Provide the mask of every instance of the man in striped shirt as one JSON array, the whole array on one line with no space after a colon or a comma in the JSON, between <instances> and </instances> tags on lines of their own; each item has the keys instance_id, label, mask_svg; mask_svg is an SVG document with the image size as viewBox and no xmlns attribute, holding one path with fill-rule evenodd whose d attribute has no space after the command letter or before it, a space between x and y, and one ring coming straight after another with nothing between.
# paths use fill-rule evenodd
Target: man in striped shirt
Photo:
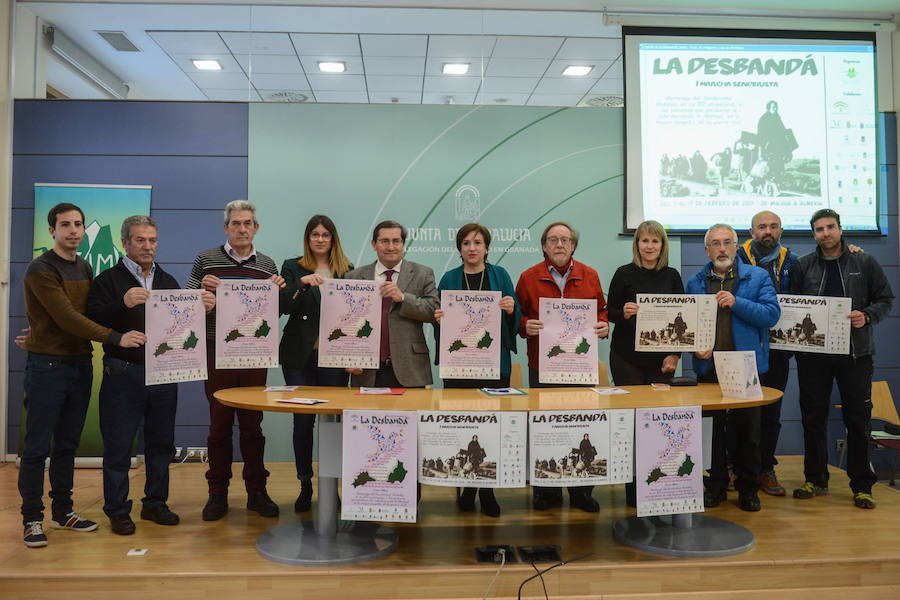
<instances>
[{"instance_id":1,"label":"man in striped shirt","mask_svg":"<svg viewBox=\"0 0 900 600\"><path fill-rule=\"evenodd\" d=\"M204 383L210 410L210 421L208 441L209 462L206 476L209 488L209 498L202 514L203 520L212 521L222 518L228 511L227 497L229 481L232 475L232 427L236 416L238 421L241 454L244 461L243 476L248 497L247 508L267 517L276 517L279 513L278 507L267 494L266 483L269 474L263 461L265 441L261 428L262 412L229 407L219 403L214 396L215 391L227 388L266 385L267 369L215 369L215 310L207 313L208 380ZM187 285L188 289L203 289L215 293L222 279L270 279L282 288L285 284L272 259L256 250L252 241L259 228L255 205L245 200L236 200L226 205L224 229L228 239L223 245L201 252L196 258Z\"/></svg>"}]
</instances>

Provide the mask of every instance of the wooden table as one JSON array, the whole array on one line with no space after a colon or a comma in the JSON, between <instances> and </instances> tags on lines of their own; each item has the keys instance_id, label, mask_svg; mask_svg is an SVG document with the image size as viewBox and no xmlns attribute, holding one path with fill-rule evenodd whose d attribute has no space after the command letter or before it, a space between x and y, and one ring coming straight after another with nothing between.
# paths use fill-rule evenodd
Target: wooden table
<instances>
[{"instance_id":1,"label":"wooden table","mask_svg":"<svg viewBox=\"0 0 900 600\"><path fill-rule=\"evenodd\" d=\"M230 388L215 392L215 397L225 405L242 409L320 415L320 422L333 422L345 410L413 410L486 411L593 410L657 407L700 406L706 411L759 406L777 401L783 393L773 388L763 388L763 399L749 400L722 397L718 384L702 384L689 387L673 387L667 391L654 391L648 386L624 386L629 394L601 395L585 388L545 388L525 389L527 396L490 397L476 389L407 389L403 395L358 395L358 388L317 387L305 386L289 392L265 392L263 387ZM317 566L339 565L367 561L389 553L395 548L398 539L393 528L374 523L337 520L337 477L322 476L322 471L338 472L341 465L323 465L331 453L320 453L317 512L314 521L281 526L263 534L257 541L257 549L263 556L287 564ZM648 551L677 556L722 556L747 551L753 544L753 533L735 523L698 514L685 514L666 517L626 517L614 523L614 536L622 543ZM278 402L277 398L319 398L329 402L312 406Z\"/></svg>"}]
</instances>

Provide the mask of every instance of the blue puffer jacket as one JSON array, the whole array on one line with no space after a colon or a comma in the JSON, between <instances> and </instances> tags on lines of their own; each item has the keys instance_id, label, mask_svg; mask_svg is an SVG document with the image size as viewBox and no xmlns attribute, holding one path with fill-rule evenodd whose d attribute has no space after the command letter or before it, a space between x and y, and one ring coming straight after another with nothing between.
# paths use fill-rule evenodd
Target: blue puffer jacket
<instances>
[{"instance_id":1,"label":"blue puffer jacket","mask_svg":"<svg viewBox=\"0 0 900 600\"><path fill-rule=\"evenodd\" d=\"M736 299L735 304L731 307L733 340L736 350L753 350L756 355L757 370L761 373L768 371L769 329L779 321L780 309L774 286L768 273L763 269L736 260L738 278L733 293ZM692 294L708 294L708 278L712 265L711 261L697 274L687 281L686 292ZM703 360L693 356L693 369L698 374L705 374L709 369L713 358Z\"/></svg>"}]
</instances>

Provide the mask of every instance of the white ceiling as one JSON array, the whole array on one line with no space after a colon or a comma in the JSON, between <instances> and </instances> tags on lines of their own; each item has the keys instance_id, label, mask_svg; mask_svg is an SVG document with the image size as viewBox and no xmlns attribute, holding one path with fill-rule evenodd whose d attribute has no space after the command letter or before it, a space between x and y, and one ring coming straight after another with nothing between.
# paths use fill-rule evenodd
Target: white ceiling
<instances>
[{"instance_id":1,"label":"white ceiling","mask_svg":"<svg viewBox=\"0 0 900 600\"><path fill-rule=\"evenodd\" d=\"M130 85L129 98L147 99L269 101L291 95L314 102L506 104L570 106L595 103L623 95L620 28L604 26L600 12L319 6L101 3L85 4L65 2L19 2L69 37ZM99 30L123 31L142 52L117 52L95 33ZM875 18L886 18L886 6L900 7L900 0L861 0L855 7ZM683 1L641 0L641 5L658 5L654 10L714 4L704 0ZM576 7L592 3L574 0L517 2L528 7ZM347 72L338 76L319 73L318 61L346 61ZM215 58L224 66L221 72L199 72L190 61L199 58ZM471 70L464 76L442 75L441 68L445 62L468 62ZM587 77L564 77L561 70L571 64L592 64L593 69ZM487 6L508 4L500 1L480 3ZM796 9L813 3L796 0Z\"/></svg>"}]
</instances>

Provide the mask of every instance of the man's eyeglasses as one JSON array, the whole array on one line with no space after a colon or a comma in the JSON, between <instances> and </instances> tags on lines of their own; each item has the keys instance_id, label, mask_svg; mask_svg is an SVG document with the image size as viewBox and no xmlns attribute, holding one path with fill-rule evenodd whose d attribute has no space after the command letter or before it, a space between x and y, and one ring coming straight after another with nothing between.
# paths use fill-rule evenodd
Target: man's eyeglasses
<instances>
[{"instance_id":1,"label":"man's eyeglasses","mask_svg":"<svg viewBox=\"0 0 900 600\"><path fill-rule=\"evenodd\" d=\"M720 248L729 249L735 246L736 242L732 240L714 240L706 245L707 247L716 248Z\"/></svg>"},{"instance_id":2,"label":"man's eyeglasses","mask_svg":"<svg viewBox=\"0 0 900 600\"><path fill-rule=\"evenodd\" d=\"M568 245L572 242L572 238L568 237L548 237L546 240L551 246L560 244L564 245Z\"/></svg>"},{"instance_id":3,"label":"man's eyeglasses","mask_svg":"<svg viewBox=\"0 0 900 600\"><path fill-rule=\"evenodd\" d=\"M402 246L404 242L402 239L398 238L397 239L377 238L376 243L382 246L389 246L393 245L398 246Z\"/></svg>"}]
</instances>

